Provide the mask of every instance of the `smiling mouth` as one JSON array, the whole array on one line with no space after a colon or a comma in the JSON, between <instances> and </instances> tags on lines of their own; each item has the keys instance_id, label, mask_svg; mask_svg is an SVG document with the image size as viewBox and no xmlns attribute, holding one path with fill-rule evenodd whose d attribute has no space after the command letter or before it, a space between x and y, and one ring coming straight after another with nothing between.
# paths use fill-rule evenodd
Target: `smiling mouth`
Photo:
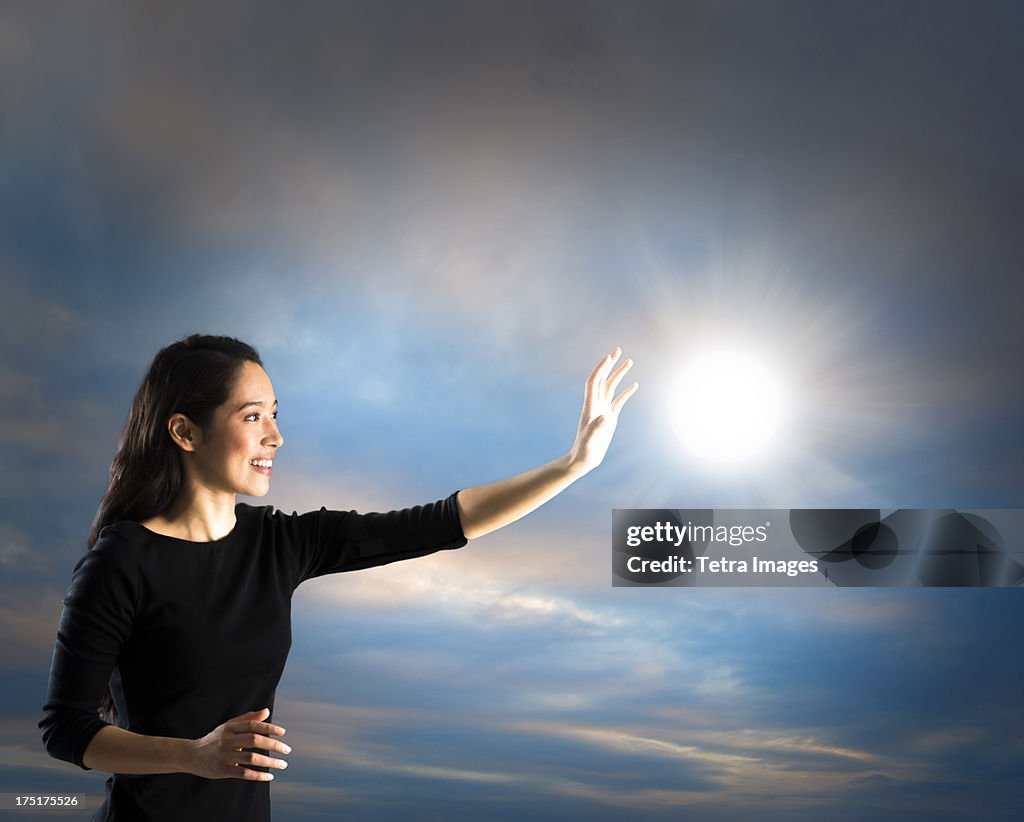
<instances>
[{"instance_id":1,"label":"smiling mouth","mask_svg":"<svg viewBox=\"0 0 1024 822\"><path fill-rule=\"evenodd\" d=\"M258 461L250 461L250 466L256 471L268 476L272 475L272 461L267 461L262 460Z\"/></svg>"}]
</instances>

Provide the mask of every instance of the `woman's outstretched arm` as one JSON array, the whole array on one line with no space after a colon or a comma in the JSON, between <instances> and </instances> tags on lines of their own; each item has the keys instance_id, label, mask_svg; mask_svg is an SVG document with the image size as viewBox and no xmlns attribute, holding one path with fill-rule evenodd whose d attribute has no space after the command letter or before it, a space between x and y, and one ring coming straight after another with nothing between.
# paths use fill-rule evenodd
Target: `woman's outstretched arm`
<instances>
[{"instance_id":1,"label":"woman's outstretched arm","mask_svg":"<svg viewBox=\"0 0 1024 822\"><path fill-rule=\"evenodd\" d=\"M479 537L505 526L533 511L601 463L613 437L620 411L639 386L635 382L615 396L619 384L633 363L629 358L612 370L622 351L617 348L599 362L585 383L584 401L575 441L566 454L546 464L497 482L461 490L456 499L464 535L468 539Z\"/></svg>"}]
</instances>

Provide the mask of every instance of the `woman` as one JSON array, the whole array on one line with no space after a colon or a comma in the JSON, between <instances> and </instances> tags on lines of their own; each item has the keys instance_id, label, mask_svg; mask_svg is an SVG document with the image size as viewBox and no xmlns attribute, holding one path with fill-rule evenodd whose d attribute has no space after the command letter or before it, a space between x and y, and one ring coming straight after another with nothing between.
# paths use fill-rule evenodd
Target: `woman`
<instances>
[{"instance_id":1,"label":"woman","mask_svg":"<svg viewBox=\"0 0 1024 822\"><path fill-rule=\"evenodd\" d=\"M628 359L613 370L620 349L604 357L588 379L576 439L565 456L504 481L462 490L438 502L387 513L321 510L298 515L235 502L236 493L262 497L268 492L276 453L284 441L276 421L277 399L255 349L230 337L191 335L159 351L139 388L111 467L109 485L88 539L89 551L76 565L60 621L41 727L47 752L86 769L110 771L104 803L93 819L176 820L184 819L269 820L271 770L286 768L284 729L272 722L274 696L291 643L290 599L298 583L324 574L369 567L462 546L529 513L603 461L622 407L638 385L613 395L632 362Z\"/></svg>"}]
</instances>

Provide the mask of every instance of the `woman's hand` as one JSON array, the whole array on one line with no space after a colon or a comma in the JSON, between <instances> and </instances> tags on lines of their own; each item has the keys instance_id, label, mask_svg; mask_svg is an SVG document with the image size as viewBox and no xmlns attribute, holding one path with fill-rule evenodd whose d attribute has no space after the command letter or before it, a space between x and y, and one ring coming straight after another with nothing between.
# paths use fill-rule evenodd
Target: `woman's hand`
<instances>
[{"instance_id":1,"label":"woman's hand","mask_svg":"<svg viewBox=\"0 0 1024 822\"><path fill-rule=\"evenodd\" d=\"M621 349L617 347L614 351L599 362L585 384L584 402L575 441L569 453L570 464L576 469L585 472L597 467L603 459L611 442L621 409L638 388L638 383L634 382L615 398L615 392L622 379L634 363L628 358L611 373L611 369L621 354Z\"/></svg>"},{"instance_id":2,"label":"woman's hand","mask_svg":"<svg viewBox=\"0 0 1024 822\"><path fill-rule=\"evenodd\" d=\"M635 382L615 398L614 393L623 377L632 365L632 360L626 360L612 373L608 374L622 351L618 348L599 363L587 381L582 412L575 441L569 452L548 463L496 482L460 490L455 498L463 533L467 539L474 539L508 525L531 512L559 493L588 471L600 464L610 444L621 408L639 386Z\"/></svg>"},{"instance_id":3,"label":"woman's hand","mask_svg":"<svg viewBox=\"0 0 1024 822\"><path fill-rule=\"evenodd\" d=\"M284 754L290 753L290 747L275 739L271 739L267 734L278 736L285 734L284 728L261 721L269 715L269 709L265 708L258 711L248 712L228 720L200 739L189 740L186 772L209 779L238 778L249 780L267 781L274 778L272 773L254 770L246 766L252 765L282 769L288 767L285 761L241 749L246 748L259 748Z\"/></svg>"}]
</instances>

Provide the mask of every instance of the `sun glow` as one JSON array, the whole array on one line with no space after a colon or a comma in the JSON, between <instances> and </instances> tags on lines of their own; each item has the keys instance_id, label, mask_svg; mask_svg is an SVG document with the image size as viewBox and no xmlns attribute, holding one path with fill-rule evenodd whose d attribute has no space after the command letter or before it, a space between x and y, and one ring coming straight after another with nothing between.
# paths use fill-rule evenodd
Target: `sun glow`
<instances>
[{"instance_id":1,"label":"sun glow","mask_svg":"<svg viewBox=\"0 0 1024 822\"><path fill-rule=\"evenodd\" d=\"M733 350L713 350L697 356L687 364L674 386L671 395L671 418L676 434L690 453L710 462L732 465L762 456L774 445L784 417L785 403L779 378L759 359L744 352Z\"/></svg>"}]
</instances>

